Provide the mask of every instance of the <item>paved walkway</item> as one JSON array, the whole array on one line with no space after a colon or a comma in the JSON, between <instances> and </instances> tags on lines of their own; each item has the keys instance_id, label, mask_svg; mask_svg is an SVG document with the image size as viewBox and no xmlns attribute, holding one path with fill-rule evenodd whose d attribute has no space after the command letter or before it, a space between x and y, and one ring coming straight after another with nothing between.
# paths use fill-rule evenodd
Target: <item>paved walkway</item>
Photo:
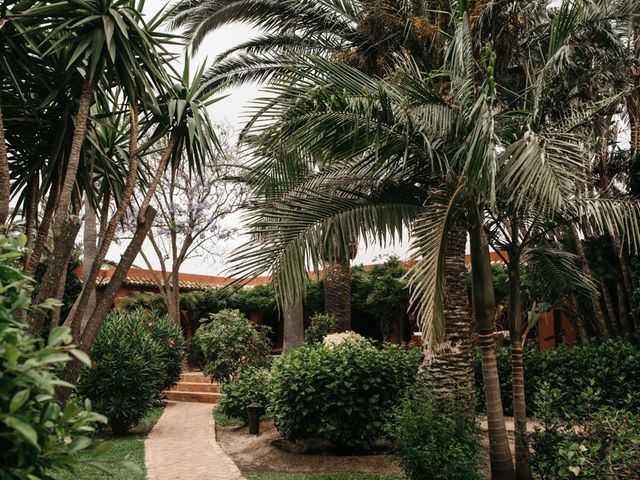
<instances>
[{"instance_id":1,"label":"paved walkway","mask_svg":"<svg viewBox=\"0 0 640 480\"><path fill-rule=\"evenodd\" d=\"M215 427L212 415L212 404L181 402L168 402L160 419L148 436L145 442L145 463L147 470L147 480L244 480L239 470L230 458L215 441Z\"/></svg>"}]
</instances>

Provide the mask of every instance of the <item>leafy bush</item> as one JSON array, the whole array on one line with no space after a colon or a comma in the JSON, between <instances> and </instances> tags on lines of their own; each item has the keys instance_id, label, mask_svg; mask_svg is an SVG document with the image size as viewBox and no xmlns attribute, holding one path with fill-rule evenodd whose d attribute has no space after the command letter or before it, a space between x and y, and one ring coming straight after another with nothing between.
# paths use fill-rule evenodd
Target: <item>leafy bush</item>
<instances>
[{"instance_id":1,"label":"leafy bush","mask_svg":"<svg viewBox=\"0 0 640 480\"><path fill-rule=\"evenodd\" d=\"M91 354L94 364L92 368L85 368L80 378L78 392L81 396L91 399L97 410L106 414L114 434L118 436L126 434L130 428L138 423L154 404L156 395L165 379L166 368L162 357L163 351L158 342L151 337L143 312L139 310L129 313L116 309L106 319L100 329L92 345Z\"/></svg>"},{"instance_id":2,"label":"leafy bush","mask_svg":"<svg viewBox=\"0 0 640 480\"><path fill-rule=\"evenodd\" d=\"M329 314L316 314L310 318L309 325L305 331L305 343L317 343L322 342L325 336L336 331L337 327L337 322L334 316Z\"/></svg>"},{"instance_id":3,"label":"leafy bush","mask_svg":"<svg viewBox=\"0 0 640 480\"><path fill-rule=\"evenodd\" d=\"M141 309L151 314L151 315L162 316L167 315L167 307L162 297L158 294L135 292L133 295L124 297L119 308L131 312Z\"/></svg>"},{"instance_id":4,"label":"leafy bush","mask_svg":"<svg viewBox=\"0 0 640 480\"><path fill-rule=\"evenodd\" d=\"M325 439L342 449L363 450L370 449L373 442L383 434L385 423L404 390L414 382L419 362L419 353L417 349L407 350L401 346L387 345L379 351L369 341L359 342L344 342L330 347L322 344L305 345L276 360L273 365L269 407L269 411L279 432L291 441L310 438Z\"/></svg>"},{"instance_id":5,"label":"leafy bush","mask_svg":"<svg viewBox=\"0 0 640 480\"><path fill-rule=\"evenodd\" d=\"M28 333L26 324L20 317L33 309L30 303L33 288L30 281L14 264L24 253L26 237L10 238L0 236L0 364L1 368L0 381L0 479L44 478L49 469L57 467L72 468L76 461L76 453L88 447L92 441L85 435L92 431L96 422L106 422L105 418L91 411L90 403L80 407L69 402L63 410L55 400L54 391L60 384L57 373L74 356L87 361L84 355L74 349L69 328L59 327L51 332L46 345L43 340Z\"/></svg>"},{"instance_id":6,"label":"leafy bush","mask_svg":"<svg viewBox=\"0 0 640 480\"><path fill-rule=\"evenodd\" d=\"M268 405L268 393L270 377L270 372L267 368L246 367L237 374L231 382L222 384L222 395L216 408L220 410L220 412L228 417L248 420L246 407L253 402L259 402L265 409Z\"/></svg>"},{"instance_id":7,"label":"leafy bush","mask_svg":"<svg viewBox=\"0 0 640 480\"><path fill-rule=\"evenodd\" d=\"M243 368L250 366L260 367L268 365L271 344L267 336L269 331L268 327L261 326L255 327L237 310L223 310L215 314L210 315L208 320L198 328L194 338L203 353L204 361L204 373L221 382L228 381Z\"/></svg>"},{"instance_id":8,"label":"leafy bush","mask_svg":"<svg viewBox=\"0 0 640 480\"><path fill-rule=\"evenodd\" d=\"M160 347L160 358L164 366L165 372L163 377L163 381L159 382L157 394L170 388L178 382L185 357L186 342L183 335L181 327L173 322L168 316L155 316L149 318L148 323L149 332L152 339L156 341Z\"/></svg>"},{"instance_id":9,"label":"leafy bush","mask_svg":"<svg viewBox=\"0 0 640 480\"><path fill-rule=\"evenodd\" d=\"M621 340L609 340L604 342L577 346L562 346L540 352L533 346L526 347L524 355L525 381L528 410L533 408L537 387L545 381L557 386L565 398L564 411L567 416L585 416L580 393L589 388L599 396L596 406L630 410L633 413L640 413L640 398L637 394L640 389L640 376L634 373L640 371L640 350L637 345ZM511 415L511 371L510 348L497 348L498 369L501 383L502 399L506 414ZM479 409L484 409L484 397L479 355L476 351L474 362Z\"/></svg>"},{"instance_id":10,"label":"leafy bush","mask_svg":"<svg viewBox=\"0 0 640 480\"><path fill-rule=\"evenodd\" d=\"M198 369L202 369L204 365L204 355L197 341L193 338L192 338L186 342L186 355L188 364Z\"/></svg>"},{"instance_id":11,"label":"leafy bush","mask_svg":"<svg viewBox=\"0 0 640 480\"><path fill-rule=\"evenodd\" d=\"M554 479L575 478L595 480L606 478L635 478L640 470L640 416L624 410L616 410L609 407L601 407L593 412L594 404L599 402L598 397L591 397L588 393L582 396L585 403L585 409L590 412L589 416L577 421L566 420L557 413L562 411L564 400L562 392L543 383L536 398L536 416L542 420L542 427L537 429L531 436L531 444L533 448L532 467L536 474L545 479Z\"/></svg>"},{"instance_id":12,"label":"leafy bush","mask_svg":"<svg viewBox=\"0 0 640 480\"><path fill-rule=\"evenodd\" d=\"M388 426L394 443L394 449L408 478L412 480L470 480L483 478L478 472L478 466L480 462L479 439L478 431L474 416L471 412L462 410L454 403L443 405L436 404L431 392L423 385L417 385L407 391L401 403L396 409L393 422Z\"/></svg>"}]
</instances>

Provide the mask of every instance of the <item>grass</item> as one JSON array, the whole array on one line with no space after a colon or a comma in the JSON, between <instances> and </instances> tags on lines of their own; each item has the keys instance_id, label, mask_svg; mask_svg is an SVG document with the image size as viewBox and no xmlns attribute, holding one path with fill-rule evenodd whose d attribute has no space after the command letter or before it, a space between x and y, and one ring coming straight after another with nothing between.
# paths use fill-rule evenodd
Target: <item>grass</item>
<instances>
[{"instance_id":1,"label":"grass","mask_svg":"<svg viewBox=\"0 0 640 480\"><path fill-rule=\"evenodd\" d=\"M254 473L243 473L247 480L402 480L406 477L398 474L359 473L282 473L260 472Z\"/></svg>"},{"instance_id":2,"label":"grass","mask_svg":"<svg viewBox=\"0 0 640 480\"><path fill-rule=\"evenodd\" d=\"M144 465L144 441L148 433L158 420L163 412L163 408L153 408L143 419L131 434L121 438L107 437L98 438L94 447L81 452L79 456L79 463L73 472L58 470L51 473L52 477L57 480L144 480L146 476ZM93 455L94 450L106 441L113 447L105 453L98 456ZM93 466L93 462L109 470L104 472Z\"/></svg>"},{"instance_id":3,"label":"grass","mask_svg":"<svg viewBox=\"0 0 640 480\"><path fill-rule=\"evenodd\" d=\"M218 408L213 408L213 417L217 425L224 426L224 427L231 426L241 426L245 425L244 420L238 418L230 417L222 413Z\"/></svg>"}]
</instances>

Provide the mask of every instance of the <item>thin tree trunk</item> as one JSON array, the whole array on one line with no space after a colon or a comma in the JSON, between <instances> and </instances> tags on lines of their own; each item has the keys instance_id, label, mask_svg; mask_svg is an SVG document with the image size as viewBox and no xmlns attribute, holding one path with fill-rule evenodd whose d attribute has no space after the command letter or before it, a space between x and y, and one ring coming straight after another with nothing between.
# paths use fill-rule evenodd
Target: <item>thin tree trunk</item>
<instances>
[{"instance_id":1,"label":"thin tree trunk","mask_svg":"<svg viewBox=\"0 0 640 480\"><path fill-rule=\"evenodd\" d=\"M520 259L516 252L509 252L509 318L512 362L512 398L515 432L515 459L516 479L521 480L532 480L532 471L530 461L530 452L528 447L527 430L527 422L523 352L523 339L524 325L522 315L521 292Z\"/></svg>"},{"instance_id":2,"label":"thin tree trunk","mask_svg":"<svg viewBox=\"0 0 640 480\"><path fill-rule=\"evenodd\" d=\"M49 192L42 220L39 227L33 248L29 256L29 260L25 269L25 275L32 276L36 268L39 263L47 241L53 215L57 201L58 195L57 181L54 181Z\"/></svg>"},{"instance_id":3,"label":"thin tree trunk","mask_svg":"<svg viewBox=\"0 0 640 480\"><path fill-rule=\"evenodd\" d=\"M58 281L58 286L56 292L55 297L63 301L66 285L66 281L68 270L68 263L63 267L63 270L60 274ZM58 326L59 326L60 322L61 313L62 305L54 308L51 312L51 316L50 320L49 329L51 331Z\"/></svg>"},{"instance_id":4,"label":"thin tree trunk","mask_svg":"<svg viewBox=\"0 0 640 480\"><path fill-rule=\"evenodd\" d=\"M470 210L470 216L472 223L470 230L472 273L472 295L474 311L479 336L483 379L487 411L491 472L493 480L514 480L514 468L504 418L497 367L494 335L495 327L495 301L489 254L489 247L483 227L482 215L474 205Z\"/></svg>"},{"instance_id":5,"label":"thin tree trunk","mask_svg":"<svg viewBox=\"0 0 640 480\"><path fill-rule=\"evenodd\" d=\"M90 108L92 102L93 90L93 80L88 74L82 84L78 106L78 110L75 117L75 123L73 137L64 179L60 191L56 208L56 216L54 226L54 237L55 239L61 230L69 215L68 211L70 204L80 162L81 150L85 137Z\"/></svg>"},{"instance_id":6,"label":"thin tree trunk","mask_svg":"<svg viewBox=\"0 0 640 480\"><path fill-rule=\"evenodd\" d=\"M75 308L65 320L65 324L70 324L74 337L78 337L82 331L81 322L84 317L92 294L95 290L96 277L105 259L119 223L130 204L137 178L138 160L136 153L137 147L138 123L138 115L137 106L134 100L131 104L131 119L129 149L130 158L128 176L122 192L120 201L106 229L105 234L101 236L102 240L97 251L88 276L84 280L84 284Z\"/></svg>"},{"instance_id":7,"label":"thin tree trunk","mask_svg":"<svg viewBox=\"0 0 640 480\"><path fill-rule=\"evenodd\" d=\"M579 302L576 294L571 294L571 303L573 304L575 313L576 313L575 317L571 319L580 337L581 343L588 344L590 341L589 335L581 319L578 318L578 314L580 310Z\"/></svg>"},{"instance_id":8,"label":"thin tree trunk","mask_svg":"<svg viewBox=\"0 0 640 480\"><path fill-rule=\"evenodd\" d=\"M167 145L158 165L157 170L148 188L148 190L141 204L137 220L139 224L144 222L144 217L146 209L149 206L166 168L168 162L177 144L178 138L176 134L172 133L169 138Z\"/></svg>"},{"instance_id":9,"label":"thin tree trunk","mask_svg":"<svg viewBox=\"0 0 640 480\"><path fill-rule=\"evenodd\" d=\"M96 222L96 215L90 202L88 196L85 200L85 218L83 236L83 280L84 288L91 288L91 294L87 306L81 322L81 331L84 329L96 305L96 299L95 280L92 285L87 285L86 281L90 276L92 267L96 258L97 227Z\"/></svg>"},{"instance_id":10,"label":"thin tree trunk","mask_svg":"<svg viewBox=\"0 0 640 480\"><path fill-rule=\"evenodd\" d=\"M623 334L628 339L631 335L632 329L629 321L629 317L627 307L627 303L625 299L625 289L622 281L618 280L616 283L616 291L618 299L618 308L619 318Z\"/></svg>"},{"instance_id":11,"label":"thin tree trunk","mask_svg":"<svg viewBox=\"0 0 640 480\"><path fill-rule=\"evenodd\" d=\"M609 288L605 281L604 276L600 274L600 283L607 314L609 331L612 333L612 336L616 337L620 335L620 329L616 312L614 307L613 302ZM603 261L600 256L599 261Z\"/></svg>"},{"instance_id":12,"label":"thin tree trunk","mask_svg":"<svg viewBox=\"0 0 640 480\"><path fill-rule=\"evenodd\" d=\"M618 234L616 233L611 236L615 252L618 256L624 288L625 295L618 301L622 303L625 301L625 296L630 311L636 335L640 334L640 318L633 308L634 287L631 277L631 270L628 256L623 247L622 242ZM627 330L631 335L631 330L630 326L627 326Z\"/></svg>"},{"instance_id":13,"label":"thin tree trunk","mask_svg":"<svg viewBox=\"0 0 640 480\"><path fill-rule=\"evenodd\" d=\"M453 224L447 239L447 248L445 254L444 315L445 325L444 340L431 351L423 344L423 367L427 367L426 383L439 401L454 398L473 409L475 400L474 379L472 360L472 319L468 302L465 257L467 233L461 224Z\"/></svg>"},{"instance_id":14,"label":"thin tree trunk","mask_svg":"<svg viewBox=\"0 0 640 480\"><path fill-rule=\"evenodd\" d=\"M324 271L324 278L325 312L335 317L337 324L337 331L340 332L351 330L351 269L348 260L327 262Z\"/></svg>"},{"instance_id":15,"label":"thin tree trunk","mask_svg":"<svg viewBox=\"0 0 640 480\"><path fill-rule=\"evenodd\" d=\"M607 328L604 312L600 303L600 296L598 291L591 293L591 302L597 326L603 338L608 338L609 334ZM576 227L573 225L570 229L570 233L577 253L581 261L583 271L586 276L595 280L591 270L590 265Z\"/></svg>"},{"instance_id":16,"label":"thin tree trunk","mask_svg":"<svg viewBox=\"0 0 640 480\"><path fill-rule=\"evenodd\" d=\"M180 312L179 287L179 272L180 264L177 260L173 265L172 272L171 287L172 309L173 309L170 313L174 321L177 325L181 324Z\"/></svg>"},{"instance_id":17,"label":"thin tree trunk","mask_svg":"<svg viewBox=\"0 0 640 480\"><path fill-rule=\"evenodd\" d=\"M74 215L69 218L68 224L64 225L58 241L59 248L54 251L49 261L48 267L40 284L38 292L34 303L37 305L49 298L57 298L60 274L68 263L81 222L77 216ZM42 331L44 320L44 315L39 312L34 312L30 318L30 331L38 336Z\"/></svg>"},{"instance_id":18,"label":"thin tree trunk","mask_svg":"<svg viewBox=\"0 0 640 480\"><path fill-rule=\"evenodd\" d=\"M0 225L5 225L9 215L10 193L10 175L7 149L4 131L3 116L0 103Z\"/></svg>"},{"instance_id":19,"label":"thin tree trunk","mask_svg":"<svg viewBox=\"0 0 640 480\"><path fill-rule=\"evenodd\" d=\"M145 220L142 225L138 226L117 267L82 335L77 343L79 348L88 353L97 333L106 317L112 308L115 299L126 277L129 270L140 250L157 212L150 206L146 209ZM73 384L77 382L83 365L75 359L67 364L61 378L66 381ZM57 397L61 403L65 403L71 393L70 389L62 388L57 391Z\"/></svg>"},{"instance_id":20,"label":"thin tree trunk","mask_svg":"<svg viewBox=\"0 0 640 480\"><path fill-rule=\"evenodd\" d=\"M26 253L23 259L23 270L26 270L29 263L34 240L36 217L37 219L38 195L38 179L36 175L29 181L28 188L28 194L26 202L25 234L27 238L26 249Z\"/></svg>"},{"instance_id":21,"label":"thin tree trunk","mask_svg":"<svg viewBox=\"0 0 640 480\"><path fill-rule=\"evenodd\" d=\"M302 345L304 341L304 318L302 297L301 296L292 303L284 302L283 307L283 353Z\"/></svg>"}]
</instances>

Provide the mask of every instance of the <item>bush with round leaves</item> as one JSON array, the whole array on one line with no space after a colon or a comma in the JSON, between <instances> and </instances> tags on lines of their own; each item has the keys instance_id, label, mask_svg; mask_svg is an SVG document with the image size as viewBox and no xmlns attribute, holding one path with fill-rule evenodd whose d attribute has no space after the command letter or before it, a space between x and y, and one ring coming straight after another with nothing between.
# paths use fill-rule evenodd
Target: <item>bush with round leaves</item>
<instances>
[{"instance_id":1,"label":"bush with round leaves","mask_svg":"<svg viewBox=\"0 0 640 480\"><path fill-rule=\"evenodd\" d=\"M478 430L473 412L461 409L459 405L454 402L443 404L436 403L433 395L425 385L419 382L412 388L408 389L396 410L393 421L389 422L389 431L393 440L394 452L399 460L407 477L412 480L479 480L483 478L477 470L481 460Z\"/></svg>"},{"instance_id":2,"label":"bush with round leaves","mask_svg":"<svg viewBox=\"0 0 640 480\"><path fill-rule=\"evenodd\" d=\"M86 435L91 432L96 422L107 422L104 417L92 412L90 403L81 406L69 403L62 409L55 399L55 390L63 384L57 374L73 356L83 361L89 361L84 354L75 350L69 328L59 327L51 331L47 341L28 333L26 323L20 318L35 308L30 304L33 287L30 280L15 266L25 251L26 238L22 236L15 238L0 236L0 371L0 479L45 478L49 470L57 467L72 468L76 461L76 454L90 445L92 440ZM42 308L49 308L54 303L48 302Z\"/></svg>"},{"instance_id":3,"label":"bush with round leaves","mask_svg":"<svg viewBox=\"0 0 640 480\"><path fill-rule=\"evenodd\" d=\"M420 357L419 349L407 349L403 346L386 345L380 350L367 341L345 342L330 346L319 344L305 345L276 360L272 368L272 377L269 398L269 412L278 431L290 441L313 438L327 440L342 450L368 451L375 441L383 435L385 424L405 389L415 381Z\"/></svg>"},{"instance_id":4,"label":"bush with round leaves","mask_svg":"<svg viewBox=\"0 0 640 480\"><path fill-rule=\"evenodd\" d=\"M268 365L271 348L271 343L268 337L269 327L255 326L238 310L230 310L226 309L209 316L197 330L194 338L202 352L204 360L203 372L216 381L227 382L238 372L242 369L249 366L259 367Z\"/></svg>"},{"instance_id":5,"label":"bush with round leaves","mask_svg":"<svg viewBox=\"0 0 640 480\"><path fill-rule=\"evenodd\" d=\"M159 395L165 390L169 389L179 381L183 363L186 356L186 342L181 327L171 320L168 316L150 316L147 321L150 337L157 342L161 349L160 357L165 369L163 381L159 382L157 394Z\"/></svg>"},{"instance_id":6,"label":"bush with round leaves","mask_svg":"<svg viewBox=\"0 0 640 480\"><path fill-rule=\"evenodd\" d=\"M268 405L268 399L270 376L270 369L253 367L246 367L237 374L230 382L222 384L222 395L216 408L223 414L229 417L241 419L248 421L247 406L254 402L261 404L265 409Z\"/></svg>"},{"instance_id":7,"label":"bush with round leaves","mask_svg":"<svg viewBox=\"0 0 640 480\"><path fill-rule=\"evenodd\" d=\"M327 335L336 331L337 327L337 320L333 315L327 314L318 314L320 313L314 315L310 318L308 327L305 330L305 343L317 343L322 342Z\"/></svg>"},{"instance_id":8,"label":"bush with round leaves","mask_svg":"<svg viewBox=\"0 0 640 480\"><path fill-rule=\"evenodd\" d=\"M142 311L126 312L116 309L104 321L92 345L90 353L94 366L85 368L81 375L78 386L78 394L92 401L96 409L106 416L114 434L118 436L126 434L131 427L136 425L154 404L160 385L165 382L166 369L162 356L164 351L150 333L146 318Z\"/></svg>"}]
</instances>

